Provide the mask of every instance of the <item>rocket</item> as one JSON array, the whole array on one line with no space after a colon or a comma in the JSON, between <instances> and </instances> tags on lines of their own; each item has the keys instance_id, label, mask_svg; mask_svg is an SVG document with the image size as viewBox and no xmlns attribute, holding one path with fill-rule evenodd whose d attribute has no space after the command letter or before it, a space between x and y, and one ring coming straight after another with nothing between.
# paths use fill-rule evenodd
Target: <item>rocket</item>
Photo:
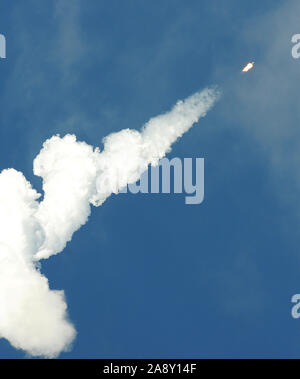
<instances>
[{"instance_id":1,"label":"rocket","mask_svg":"<svg viewBox=\"0 0 300 379\"><path fill-rule=\"evenodd\" d=\"M242 72L247 72L253 68L254 66L254 62L249 62L242 70Z\"/></svg>"}]
</instances>

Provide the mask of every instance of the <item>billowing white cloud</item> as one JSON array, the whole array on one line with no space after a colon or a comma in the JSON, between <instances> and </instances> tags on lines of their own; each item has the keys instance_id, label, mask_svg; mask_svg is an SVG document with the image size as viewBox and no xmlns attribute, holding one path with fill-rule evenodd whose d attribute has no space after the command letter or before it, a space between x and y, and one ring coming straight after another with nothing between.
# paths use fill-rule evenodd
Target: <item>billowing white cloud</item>
<instances>
[{"instance_id":1,"label":"billowing white cloud","mask_svg":"<svg viewBox=\"0 0 300 379\"><path fill-rule=\"evenodd\" d=\"M90 204L100 206L111 193L116 193L126 185L137 181L150 163L154 165L170 150L172 144L208 111L219 97L218 90L211 88L195 94L184 101L179 101L170 112L151 119L140 132L128 129L110 135L104 139L104 151L94 148L83 142L77 142L75 135L55 136L45 142L41 151L34 161L34 173L43 179L44 197L42 201L38 200L40 196L25 179L23 174L13 169L4 170L0 176L0 336L7 339L14 347L22 349L31 355L37 356L54 357L69 348L76 334L74 327L68 319L66 311L67 307L63 291L54 291L49 289L48 281L39 271L36 265L37 261L61 252L74 233L87 221L90 213Z\"/></svg>"},{"instance_id":2,"label":"billowing white cloud","mask_svg":"<svg viewBox=\"0 0 300 379\"><path fill-rule=\"evenodd\" d=\"M68 321L66 315L66 305L63 291L50 291L47 278L41 275L32 262L33 254L39 247L44 239L44 233L35 215L38 209L38 194L25 179L22 173L10 169L3 171L0 175L0 301L0 336L7 339L14 347L22 349L33 355L41 355L49 357L54 357L71 343L76 333L74 327Z\"/></svg>"}]
</instances>

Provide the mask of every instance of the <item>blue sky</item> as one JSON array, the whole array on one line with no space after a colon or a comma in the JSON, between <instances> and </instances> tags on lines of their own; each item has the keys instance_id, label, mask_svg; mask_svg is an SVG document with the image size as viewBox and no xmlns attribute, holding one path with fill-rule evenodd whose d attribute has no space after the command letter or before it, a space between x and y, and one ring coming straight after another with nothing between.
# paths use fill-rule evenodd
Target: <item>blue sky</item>
<instances>
[{"instance_id":1,"label":"blue sky","mask_svg":"<svg viewBox=\"0 0 300 379\"><path fill-rule=\"evenodd\" d=\"M87 224L77 231L63 253L42 262L42 272L48 277L52 289L65 289L70 318L79 332L72 349L60 358L185 358L220 357L298 357L300 353L300 321L291 317L291 296L300 292L299 212L298 195L300 188L299 163L299 85L300 61L291 57L291 36L300 32L298 17L300 6L296 1L179 1L175 0L47 1L5 1L0 3L0 31L7 39L7 60L0 60L0 155L1 169L12 167L23 172L37 190L41 191L41 179L33 176L32 162L46 139L55 134L75 133L79 139L100 147L102 137L125 128L137 129L150 118L168 110L174 103L211 84L222 87L223 95L217 106L175 145L169 157L205 157L205 201L201 205L186 206L182 195L113 195L99 208L94 208ZM23 358L24 353L13 348L3 338L0 342L0 358ZM246 75L240 73L241 67L250 60L256 62L255 70Z\"/></svg>"}]
</instances>

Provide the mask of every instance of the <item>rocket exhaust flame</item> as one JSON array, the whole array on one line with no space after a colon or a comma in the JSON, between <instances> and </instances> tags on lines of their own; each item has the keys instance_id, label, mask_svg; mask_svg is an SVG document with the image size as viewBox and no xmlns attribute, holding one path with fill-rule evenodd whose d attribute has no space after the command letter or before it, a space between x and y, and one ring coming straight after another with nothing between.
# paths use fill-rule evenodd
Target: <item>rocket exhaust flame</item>
<instances>
[{"instance_id":1,"label":"rocket exhaust flame","mask_svg":"<svg viewBox=\"0 0 300 379\"><path fill-rule=\"evenodd\" d=\"M249 62L242 70L242 72L247 72L251 70L254 66L254 62Z\"/></svg>"}]
</instances>

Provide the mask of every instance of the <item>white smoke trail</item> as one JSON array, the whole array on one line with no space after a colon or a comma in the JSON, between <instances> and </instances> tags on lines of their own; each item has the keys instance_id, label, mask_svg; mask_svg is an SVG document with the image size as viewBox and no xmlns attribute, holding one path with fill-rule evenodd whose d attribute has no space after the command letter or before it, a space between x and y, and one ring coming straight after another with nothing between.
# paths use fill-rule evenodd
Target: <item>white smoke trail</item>
<instances>
[{"instance_id":1,"label":"white smoke trail","mask_svg":"<svg viewBox=\"0 0 300 379\"><path fill-rule=\"evenodd\" d=\"M110 135L104 139L104 150L95 149L83 142L78 142L73 134L61 138L56 135L45 142L41 151L34 161L34 173L43 179L44 200L38 202L39 195L24 178L23 174L12 169L4 170L0 176L0 337L6 338L14 347L23 349L31 355L38 356L54 357L69 347L76 335L73 325L68 321L63 291L50 291L47 279L36 269L34 262L61 252L76 230L87 221L90 213L90 204L100 206L111 193L116 193L127 184L137 181L150 163L154 165L170 150L172 144L208 111L219 97L218 90L211 88L195 94L184 101L179 101L170 112L152 119L143 127L141 132L128 129Z\"/></svg>"},{"instance_id":2,"label":"white smoke trail","mask_svg":"<svg viewBox=\"0 0 300 379\"><path fill-rule=\"evenodd\" d=\"M44 238L42 229L35 217L38 206L37 200L39 196L26 180L22 173L12 169L3 171L0 175L0 336L6 338L14 347L23 349L32 355L43 355L49 357L53 357L68 346L74 338L75 331L72 325L66 320L66 306L63 291L50 291L47 279L36 270L32 262L33 253L38 249Z\"/></svg>"}]
</instances>

